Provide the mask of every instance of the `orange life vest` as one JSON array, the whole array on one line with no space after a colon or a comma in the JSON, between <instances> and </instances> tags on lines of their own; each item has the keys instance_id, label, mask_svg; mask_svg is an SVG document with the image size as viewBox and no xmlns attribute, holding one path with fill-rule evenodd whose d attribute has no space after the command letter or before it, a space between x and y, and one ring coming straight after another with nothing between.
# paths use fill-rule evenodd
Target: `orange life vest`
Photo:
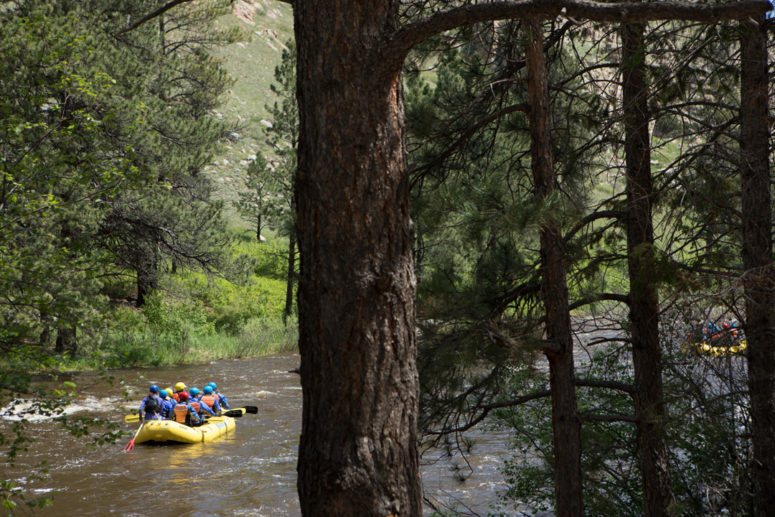
<instances>
[{"instance_id":1,"label":"orange life vest","mask_svg":"<svg viewBox=\"0 0 775 517\"><path fill-rule=\"evenodd\" d=\"M198 413L199 413L200 408L199 406L199 402L189 402L189 404L193 407L195 412Z\"/></svg>"},{"instance_id":2,"label":"orange life vest","mask_svg":"<svg viewBox=\"0 0 775 517\"><path fill-rule=\"evenodd\" d=\"M177 404L174 408L174 420L179 423L185 423L186 419L187 412L188 412L187 406L184 402L183 404Z\"/></svg>"},{"instance_id":3,"label":"orange life vest","mask_svg":"<svg viewBox=\"0 0 775 517\"><path fill-rule=\"evenodd\" d=\"M214 405L215 399L212 395L204 395L200 400L200 401L205 403L212 410Z\"/></svg>"}]
</instances>

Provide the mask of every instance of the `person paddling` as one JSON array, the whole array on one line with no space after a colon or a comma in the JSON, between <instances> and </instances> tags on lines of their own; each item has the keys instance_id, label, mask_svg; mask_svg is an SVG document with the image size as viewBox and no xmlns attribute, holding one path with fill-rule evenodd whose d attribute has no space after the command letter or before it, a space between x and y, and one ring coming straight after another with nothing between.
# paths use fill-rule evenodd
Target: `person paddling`
<instances>
[{"instance_id":1,"label":"person paddling","mask_svg":"<svg viewBox=\"0 0 775 517\"><path fill-rule=\"evenodd\" d=\"M139 412L138 414L140 423L151 420L162 420L161 413L163 403L161 398L159 396L159 387L156 385L151 385L149 389L149 395L144 398L140 405Z\"/></svg>"},{"instance_id":2,"label":"person paddling","mask_svg":"<svg viewBox=\"0 0 775 517\"><path fill-rule=\"evenodd\" d=\"M189 391L189 400L192 405L195 403L198 404L198 410L199 414L207 413L211 416L216 416L215 412L205 403L202 402L202 392L198 388L194 387Z\"/></svg>"},{"instance_id":3,"label":"person paddling","mask_svg":"<svg viewBox=\"0 0 775 517\"><path fill-rule=\"evenodd\" d=\"M218 399L213 392L213 389L211 385L208 385L203 388L203 394L200 399L200 403L203 403L210 407L216 415L220 415L222 411Z\"/></svg>"},{"instance_id":4,"label":"person paddling","mask_svg":"<svg viewBox=\"0 0 775 517\"><path fill-rule=\"evenodd\" d=\"M210 382L208 385L212 387L213 395L217 398L219 403L221 407L228 410L230 407L226 398L223 394L220 393L215 382Z\"/></svg>"},{"instance_id":5,"label":"person paddling","mask_svg":"<svg viewBox=\"0 0 775 517\"><path fill-rule=\"evenodd\" d=\"M170 397L169 393L166 389L160 391L159 395L162 400L162 407L160 412L163 419L173 419L173 409L176 404L175 400Z\"/></svg>"},{"instance_id":6,"label":"person paddling","mask_svg":"<svg viewBox=\"0 0 775 517\"><path fill-rule=\"evenodd\" d=\"M174 420L179 423L191 426L197 426L203 424L203 419L198 415L199 404L195 402L192 405L189 401L189 397L187 392L184 391L179 394L180 402L174 406L172 415Z\"/></svg>"}]
</instances>

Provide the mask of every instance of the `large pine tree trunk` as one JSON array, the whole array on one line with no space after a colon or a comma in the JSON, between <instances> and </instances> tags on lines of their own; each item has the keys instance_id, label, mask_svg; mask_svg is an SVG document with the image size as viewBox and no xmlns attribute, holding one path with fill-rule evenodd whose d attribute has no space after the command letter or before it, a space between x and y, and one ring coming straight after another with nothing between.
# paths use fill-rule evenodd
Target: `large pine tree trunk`
<instances>
[{"instance_id":1,"label":"large pine tree trunk","mask_svg":"<svg viewBox=\"0 0 775 517\"><path fill-rule=\"evenodd\" d=\"M546 351L550 369L550 383L552 403L552 417L555 463L555 480L556 514L563 517L583 515L580 424L577 412L575 389L575 377L563 238L559 226L547 216L540 229L540 238L542 273L542 293L546 314L546 332L548 344ZM528 74L528 88L532 167L536 196L542 199L547 198L557 186L551 149L551 124L547 74L543 49L543 36L540 20L529 20L530 37L526 51Z\"/></svg>"},{"instance_id":2,"label":"large pine tree trunk","mask_svg":"<svg viewBox=\"0 0 775 517\"><path fill-rule=\"evenodd\" d=\"M743 258L746 320L745 329L748 346L748 363L754 457L753 466L754 496L754 515L763 517L775 512L775 272L773 268L771 196L768 157L768 128L767 124L768 102L767 91L768 85L766 39L763 16L758 16L758 25L751 22L741 23L741 174L743 230Z\"/></svg>"},{"instance_id":3,"label":"large pine tree trunk","mask_svg":"<svg viewBox=\"0 0 775 517\"><path fill-rule=\"evenodd\" d=\"M294 5L296 44L298 49L297 86L300 114L300 135L298 173L296 183L299 245L301 262L299 290L301 381L303 392L302 432L299 449L298 486L302 515L360 516L421 515L421 495L417 448L418 377L417 373L414 305L415 289L406 159L403 138L405 132L400 70L385 70L381 58L374 51L397 26L397 0L305 0Z\"/></svg>"},{"instance_id":4,"label":"large pine tree trunk","mask_svg":"<svg viewBox=\"0 0 775 517\"><path fill-rule=\"evenodd\" d=\"M638 436L638 453L642 479L644 506L644 516L666 516L672 500L668 455L665 437L665 407L663 397L661 356L658 321L658 292L653 273L655 258L652 215L653 190L650 159L649 116L647 103L648 91L644 76L645 62L644 27L640 24L623 25L621 30L623 46L621 67L625 136L627 210L627 250L630 285L630 317L633 346L633 363L636 391L635 402Z\"/></svg>"}]
</instances>

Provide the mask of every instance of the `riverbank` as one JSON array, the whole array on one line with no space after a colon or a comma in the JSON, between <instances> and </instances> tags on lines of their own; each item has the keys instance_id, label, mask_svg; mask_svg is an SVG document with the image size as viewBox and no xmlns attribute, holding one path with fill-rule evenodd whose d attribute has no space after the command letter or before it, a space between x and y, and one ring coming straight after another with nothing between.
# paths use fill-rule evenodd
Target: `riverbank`
<instances>
[{"instance_id":1,"label":"riverbank","mask_svg":"<svg viewBox=\"0 0 775 517\"><path fill-rule=\"evenodd\" d=\"M264 242L257 242L255 233L233 228L218 271L199 271L159 263L157 288L143 297L142 304L138 305L135 277L114 270L102 281L101 294L86 311L73 304L66 309L75 312L67 320L37 315L39 321L7 321L0 333L0 390L10 387L4 376L5 372L78 371L133 367L155 367L169 365L198 363L220 359L256 357L297 350L298 333L294 305L287 306L288 290L296 287L288 282L288 240L271 235Z\"/></svg>"},{"instance_id":2,"label":"riverbank","mask_svg":"<svg viewBox=\"0 0 775 517\"><path fill-rule=\"evenodd\" d=\"M195 364L224 359L243 359L295 352L298 350L298 330L295 319L285 324L280 318L250 319L236 335L223 332L196 334L183 333L173 337L155 334L151 331L146 331L114 341L112 346L105 347L90 354L79 354L74 357L65 356L56 362L63 371L81 371L108 368L142 367L156 367Z\"/></svg>"},{"instance_id":3,"label":"riverbank","mask_svg":"<svg viewBox=\"0 0 775 517\"><path fill-rule=\"evenodd\" d=\"M298 352L298 328L295 321L289 321L287 325L278 319L251 320L236 336L223 333L187 336L177 342L159 339L148 331L136 336L132 342L122 339L110 346L96 347L84 346L88 353L82 351L74 356L67 354L53 354L38 347L30 347L0 357L0 373L7 377L13 372L20 374L24 372L31 375L71 373L121 368L150 368L200 364L220 360L256 358Z\"/></svg>"}]
</instances>

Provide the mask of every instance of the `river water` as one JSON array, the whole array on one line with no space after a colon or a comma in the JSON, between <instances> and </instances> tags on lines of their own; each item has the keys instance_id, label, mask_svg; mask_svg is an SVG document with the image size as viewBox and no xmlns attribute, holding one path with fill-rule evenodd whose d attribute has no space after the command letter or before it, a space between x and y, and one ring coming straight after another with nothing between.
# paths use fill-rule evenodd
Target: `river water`
<instances>
[{"instance_id":1,"label":"river water","mask_svg":"<svg viewBox=\"0 0 775 517\"><path fill-rule=\"evenodd\" d=\"M215 442L185 445L157 445L139 444L128 454L122 450L130 435L114 444L92 447L85 445L90 439L71 436L47 418L32 422L29 429L35 441L13 469L3 475L30 490L32 496L54 495L54 506L35 511L34 515L51 516L73 515L84 516L246 516L291 517L300 515L295 483L297 447L301 424L301 391L298 375L288 372L299 364L298 355L282 355L244 360L217 361L207 364L164 369L126 370L110 372L115 379L112 385L104 378L89 374L74 376L79 395L67 413L98 416L121 422L128 409L137 405L152 382L163 388L182 380L189 386L200 386L214 380L233 408L253 404L259 407L259 415L247 415L237 420L236 431ZM505 434L489 431L472 435L477 443L465 462L459 458L448 458L440 451L423 457L422 475L425 496L440 508L455 507L466 515L487 515L504 485L499 469L507 451ZM50 470L39 480L29 480L30 466L46 460ZM134 393L129 403L123 399L121 381ZM461 483L456 473L459 466L469 478ZM135 430L137 424L122 424L128 433ZM0 418L0 426L10 426L11 421ZM429 506L426 515L433 513Z\"/></svg>"}]
</instances>

